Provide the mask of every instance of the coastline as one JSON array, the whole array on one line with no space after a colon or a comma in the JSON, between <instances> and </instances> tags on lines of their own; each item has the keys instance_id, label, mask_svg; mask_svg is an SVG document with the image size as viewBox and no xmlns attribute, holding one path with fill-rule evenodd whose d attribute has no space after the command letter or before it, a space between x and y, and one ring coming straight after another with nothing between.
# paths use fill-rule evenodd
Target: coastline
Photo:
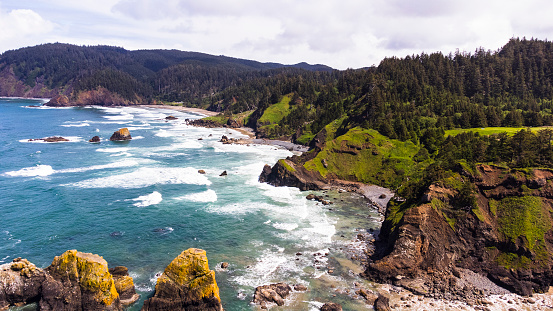
<instances>
[{"instance_id":1,"label":"coastline","mask_svg":"<svg viewBox=\"0 0 553 311\"><path fill-rule=\"evenodd\" d=\"M198 114L208 116L215 116L219 114L218 112L209 111L204 109L180 106L164 105L153 105L149 104L147 105L135 105L138 107L145 107L150 108L165 109L178 111L182 112L186 112Z\"/></svg>"}]
</instances>

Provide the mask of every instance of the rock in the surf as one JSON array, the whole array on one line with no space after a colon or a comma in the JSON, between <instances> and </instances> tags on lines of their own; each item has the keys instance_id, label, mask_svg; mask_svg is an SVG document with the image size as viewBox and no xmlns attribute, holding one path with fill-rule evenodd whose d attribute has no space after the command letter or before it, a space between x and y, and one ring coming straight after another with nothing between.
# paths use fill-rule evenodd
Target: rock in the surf
<instances>
[{"instance_id":1,"label":"rock in the surf","mask_svg":"<svg viewBox=\"0 0 553 311\"><path fill-rule=\"evenodd\" d=\"M53 142L66 142L70 140L60 136L52 136L50 137L35 139L29 139L29 141L36 141Z\"/></svg>"},{"instance_id":2,"label":"rock in the surf","mask_svg":"<svg viewBox=\"0 0 553 311\"><path fill-rule=\"evenodd\" d=\"M208 261L205 250L191 248L184 251L167 266L164 272L157 281L154 296L146 300L142 309L144 311L164 310L211 311L223 311L219 294L219 290L215 278L215 272L209 269L208 265Z\"/></svg>"},{"instance_id":3,"label":"rock in the surf","mask_svg":"<svg viewBox=\"0 0 553 311\"><path fill-rule=\"evenodd\" d=\"M100 138L99 136L95 136L93 137L88 141L94 143L98 143L100 142Z\"/></svg>"},{"instance_id":4,"label":"rock in the surf","mask_svg":"<svg viewBox=\"0 0 553 311\"><path fill-rule=\"evenodd\" d=\"M222 172L219 176L227 176L228 174L226 170Z\"/></svg>"},{"instance_id":5,"label":"rock in the surf","mask_svg":"<svg viewBox=\"0 0 553 311\"><path fill-rule=\"evenodd\" d=\"M17 258L11 263L0 265L0 310L6 310L11 306L22 305L37 301L40 296L42 284L46 278L46 274L44 270L36 267L36 266L25 259Z\"/></svg>"},{"instance_id":6,"label":"rock in the surf","mask_svg":"<svg viewBox=\"0 0 553 311\"><path fill-rule=\"evenodd\" d=\"M60 95L55 96L48 101L48 102L44 104L45 106L58 107L67 107L72 105L69 101L68 97L64 95L60 94Z\"/></svg>"},{"instance_id":7,"label":"rock in the surf","mask_svg":"<svg viewBox=\"0 0 553 311\"><path fill-rule=\"evenodd\" d=\"M50 266L45 269L48 274L46 279L42 286L42 296L39 302L40 311L47 310L88 310L92 311L99 310L123 310L114 280L108 269L108 263L100 256L95 254L79 252L75 250L69 250L59 256L56 256Z\"/></svg>"},{"instance_id":8,"label":"rock in the surf","mask_svg":"<svg viewBox=\"0 0 553 311\"><path fill-rule=\"evenodd\" d=\"M336 303L328 302L330 303L326 303L319 309L322 311L341 311L343 310L341 305Z\"/></svg>"},{"instance_id":9,"label":"rock in the surf","mask_svg":"<svg viewBox=\"0 0 553 311\"><path fill-rule=\"evenodd\" d=\"M113 277L116 289L120 296L120 301L123 306L127 306L135 302L139 299L140 295L136 293L133 279L128 272L128 268L121 266L116 266L118 267L110 268L109 271Z\"/></svg>"},{"instance_id":10,"label":"rock in the surf","mask_svg":"<svg viewBox=\"0 0 553 311\"><path fill-rule=\"evenodd\" d=\"M110 141L120 141L131 140L132 138L128 128L122 128L117 131L113 133L114 134L110 137Z\"/></svg>"},{"instance_id":11,"label":"rock in the surf","mask_svg":"<svg viewBox=\"0 0 553 311\"><path fill-rule=\"evenodd\" d=\"M284 299L288 297L292 289L288 284L282 283L277 283L275 284L265 285L257 287L254 294L253 299L253 303L261 305L265 305L268 303L274 303L280 306L284 305Z\"/></svg>"},{"instance_id":12,"label":"rock in the surf","mask_svg":"<svg viewBox=\"0 0 553 311\"><path fill-rule=\"evenodd\" d=\"M177 120L178 118L171 115L164 118L167 120Z\"/></svg>"}]
</instances>

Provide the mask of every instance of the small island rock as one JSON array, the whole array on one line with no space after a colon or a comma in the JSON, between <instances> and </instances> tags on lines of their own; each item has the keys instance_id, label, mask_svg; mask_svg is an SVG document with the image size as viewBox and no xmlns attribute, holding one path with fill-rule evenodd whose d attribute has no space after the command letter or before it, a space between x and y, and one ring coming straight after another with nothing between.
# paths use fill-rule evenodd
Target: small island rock
<instances>
[{"instance_id":1,"label":"small island rock","mask_svg":"<svg viewBox=\"0 0 553 311\"><path fill-rule=\"evenodd\" d=\"M322 311L341 311L343 310L341 305L336 303L328 302L330 303L326 303L319 309Z\"/></svg>"},{"instance_id":2,"label":"small island rock","mask_svg":"<svg viewBox=\"0 0 553 311\"><path fill-rule=\"evenodd\" d=\"M88 141L94 143L98 143L100 142L100 138L99 136L95 136L93 137Z\"/></svg>"},{"instance_id":3,"label":"small island rock","mask_svg":"<svg viewBox=\"0 0 553 311\"><path fill-rule=\"evenodd\" d=\"M209 269L208 262L205 250L191 248L184 251L170 263L156 283L154 296L144 302L143 311L166 310L209 311L221 311L223 310L219 294L219 290L215 278L215 272Z\"/></svg>"},{"instance_id":4,"label":"small island rock","mask_svg":"<svg viewBox=\"0 0 553 311\"><path fill-rule=\"evenodd\" d=\"M120 141L131 140L132 138L128 129L129 128L123 128L113 133L114 134L110 137L110 141Z\"/></svg>"}]
</instances>

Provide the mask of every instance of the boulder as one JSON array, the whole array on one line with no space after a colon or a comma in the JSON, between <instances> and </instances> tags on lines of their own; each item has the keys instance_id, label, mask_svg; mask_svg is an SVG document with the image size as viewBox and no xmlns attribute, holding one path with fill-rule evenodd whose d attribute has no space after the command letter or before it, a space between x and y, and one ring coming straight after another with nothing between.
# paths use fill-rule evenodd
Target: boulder
<instances>
[{"instance_id":1,"label":"boulder","mask_svg":"<svg viewBox=\"0 0 553 311\"><path fill-rule=\"evenodd\" d=\"M227 269L229 267L229 263L228 262L225 262L221 263L220 267L223 269Z\"/></svg>"},{"instance_id":2,"label":"boulder","mask_svg":"<svg viewBox=\"0 0 553 311\"><path fill-rule=\"evenodd\" d=\"M45 269L48 274L45 281L42 286L42 296L39 302L39 307L41 311L48 310L84 310L123 310L118 293L115 286L114 280L108 269L107 263L101 256L89 253L84 253L73 250L69 250L59 256L55 257L51 265Z\"/></svg>"},{"instance_id":3,"label":"boulder","mask_svg":"<svg viewBox=\"0 0 553 311\"><path fill-rule=\"evenodd\" d=\"M260 286L256 288L253 298L253 303L261 305L266 305L266 303L275 303L279 306L284 306L284 299L289 295L292 290L290 286L284 283L277 283L268 285Z\"/></svg>"},{"instance_id":4,"label":"boulder","mask_svg":"<svg viewBox=\"0 0 553 311\"><path fill-rule=\"evenodd\" d=\"M164 119L169 120L177 120L178 118L171 115L169 116L168 116Z\"/></svg>"},{"instance_id":5,"label":"boulder","mask_svg":"<svg viewBox=\"0 0 553 311\"><path fill-rule=\"evenodd\" d=\"M222 172L219 176L227 176L228 175L226 170Z\"/></svg>"},{"instance_id":6,"label":"boulder","mask_svg":"<svg viewBox=\"0 0 553 311\"><path fill-rule=\"evenodd\" d=\"M131 140L132 138L128 129L129 128L123 128L113 133L114 134L110 137L110 141L120 141Z\"/></svg>"},{"instance_id":7,"label":"boulder","mask_svg":"<svg viewBox=\"0 0 553 311\"><path fill-rule=\"evenodd\" d=\"M208 265L208 261L205 250L191 248L184 251L169 264L162 275L157 281L154 296L145 301L142 310L146 311L161 310L177 310L198 311L202 310L211 311L223 311L222 307L217 284L215 278L215 272L209 269Z\"/></svg>"},{"instance_id":8,"label":"boulder","mask_svg":"<svg viewBox=\"0 0 553 311\"><path fill-rule=\"evenodd\" d=\"M133 279L129 274L127 268L123 266L118 266L110 269L109 270L113 277L116 289L120 296L121 305L126 306L132 304L138 300L140 296L136 293L134 284Z\"/></svg>"},{"instance_id":9,"label":"boulder","mask_svg":"<svg viewBox=\"0 0 553 311\"><path fill-rule=\"evenodd\" d=\"M206 174L205 170L201 169L197 171L199 172L197 173L202 174Z\"/></svg>"},{"instance_id":10,"label":"boulder","mask_svg":"<svg viewBox=\"0 0 553 311\"><path fill-rule=\"evenodd\" d=\"M343 310L341 305L336 303L328 302L330 303L326 303L319 309L322 311L341 311Z\"/></svg>"},{"instance_id":11,"label":"boulder","mask_svg":"<svg viewBox=\"0 0 553 311\"><path fill-rule=\"evenodd\" d=\"M95 136L93 137L88 141L94 143L98 143L100 142L100 138L99 136Z\"/></svg>"},{"instance_id":12,"label":"boulder","mask_svg":"<svg viewBox=\"0 0 553 311\"><path fill-rule=\"evenodd\" d=\"M379 294L378 297L375 302L374 306L374 310L377 311L391 311L391 309L389 305L389 297L385 295Z\"/></svg>"}]
</instances>

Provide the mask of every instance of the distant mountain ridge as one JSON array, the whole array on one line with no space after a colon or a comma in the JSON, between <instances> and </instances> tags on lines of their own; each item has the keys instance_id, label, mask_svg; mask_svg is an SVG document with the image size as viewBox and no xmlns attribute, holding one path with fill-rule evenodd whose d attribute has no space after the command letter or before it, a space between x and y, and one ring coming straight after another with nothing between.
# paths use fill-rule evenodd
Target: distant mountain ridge
<instances>
[{"instance_id":1,"label":"distant mountain ridge","mask_svg":"<svg viewBox=\"0 0 553 311\"><path fill-rule=\"evenodd\" d=\"M198 83L208 87L199 91L202 95L206 91L218 91L235 84L237 79L242 80L259 76L268 75L267 71L294 71L298 70L331 72L333 68L323 65L312 65L305 63L290 65L261 62L224 56L217 56L203 53L174 50L140 50L130 51L122 48L110 46L80 46L58 43L53 43L7 51L0 55L0 96L43 97L50 97L62 93L76 100L81 92L92 91L102 86L115 96L120 96L123 100L120 104L142 103L151 101L153 97L163 92L162 88L169 89L171 84L162 86L161 81L168 81L173 76L183 73L183 67L187 67L186 74ZM193 100L186 95L190 90L184 89L175 90L181 95L174 95L171 99L185 101ZM205 85L206 80L215 81L215 85ZM223 80L220 76L227 76ZM211 75L218 76L213 79Z\"/></svg>"}]
</instances>

